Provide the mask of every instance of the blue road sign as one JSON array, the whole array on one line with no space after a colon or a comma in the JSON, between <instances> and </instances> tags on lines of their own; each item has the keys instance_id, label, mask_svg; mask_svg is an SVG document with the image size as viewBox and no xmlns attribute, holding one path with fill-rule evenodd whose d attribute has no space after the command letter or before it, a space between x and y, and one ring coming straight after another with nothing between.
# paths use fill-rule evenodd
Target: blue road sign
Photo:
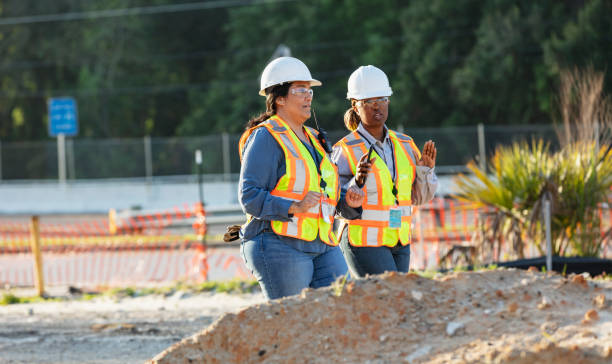
<instances>
[{"instance_id":1,"label":"blue road sign","mask_svg":"<svg viewBox=\"0 0 612 364\"><path fill-rule=\"evenodd\" d=\"M63 97L61 98L50 98L48 101L49 125L49 135L53 137L57 136L59 134L63 134L67 136L74 136L78 134L78 122L76 101L70 97Z\"/></svg>"}]
</instances>

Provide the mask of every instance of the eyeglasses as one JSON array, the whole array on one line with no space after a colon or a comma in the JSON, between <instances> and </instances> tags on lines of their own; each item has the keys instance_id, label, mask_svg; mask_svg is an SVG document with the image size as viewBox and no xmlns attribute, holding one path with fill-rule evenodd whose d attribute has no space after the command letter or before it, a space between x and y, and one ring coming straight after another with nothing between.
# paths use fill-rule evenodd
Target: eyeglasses
<instances>
[{"instance_id":1,"label":"eyeglasses","mask_svg":"<svg viewBox=\"0 0 612 364\"><path fill-rule=\"evenodd\" d=\"M295 88L290 90L291 92L291 94L300 96L305 98L305 97L309 96L312 97L314 92L313 91L312 89L301 87L303 88Z\"/></svg>"},{"instance_id":2,"label":"eyeglasses","mask_svg":"<svg viewBox=\"0 0 612 364\"><path fill-rule=\"evenodd\" d=\"M373 106L374 104L383 105L388 104L390 100L389 97L382 97L378 98L364 100L360 100L357 102L362 104L360 105L369 106Z\"/></svg>"}]
</instances>

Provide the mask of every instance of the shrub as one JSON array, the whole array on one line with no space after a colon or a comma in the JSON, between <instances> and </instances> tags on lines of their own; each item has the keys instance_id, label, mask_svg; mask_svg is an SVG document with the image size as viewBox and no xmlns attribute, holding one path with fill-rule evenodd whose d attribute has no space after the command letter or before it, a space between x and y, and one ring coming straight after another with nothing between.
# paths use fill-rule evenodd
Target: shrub
<instances>
[{"instance_id":1,"label":"shrub","mask_svg":"<svg viewBox=\"0 0 612 364\"><path fill-rule=\"evenodd\" d=\"M455 180L458 190L456 197L464 201L475 202L492 210L483 214L475 239L479 246L482 260L499 260L500 245L505 240L510 243L512 256L523 259L526 240L534 245L542 255L545 251L542 211L545 199L551 202L551 226L553 255L597 256L604 242L612 236L612 228L602 235L599 209L603 203L608 203L612 184L612 103L601 95L603 75L589 71L564 73L560 95L562 122L558 132L561 148L554 153L542 140L534 140L529 144L523 141L496 148L488 167L488 172L480 169L473 160L467 166L474 176L458 175Z\"/></svg>"}]
</instances>

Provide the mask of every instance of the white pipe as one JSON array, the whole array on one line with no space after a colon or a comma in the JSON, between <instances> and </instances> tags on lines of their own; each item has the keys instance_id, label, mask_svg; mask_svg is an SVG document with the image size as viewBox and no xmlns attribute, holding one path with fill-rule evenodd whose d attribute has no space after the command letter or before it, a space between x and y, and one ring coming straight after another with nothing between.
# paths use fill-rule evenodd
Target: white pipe
<instances>
[{"instance_id":1,"label":"white pipe","mask_svg":"<svg viewBox=\"0 0 612 364\"><path fill-rule=\"evenodd\" d=\"M227 181L229 181L231 172L230 155L229 134L225 132L223 133L222 134L222 147L223 163L223 167L225 179Z\"/></svg>"},{"instance_id":2,"label":"white pipe","mask_svg":"<svg viewBox=\"0 0 612 364\"><path fill-rule=\"evenodd\" d=\"M58 164L58 179L60 184L65 186L66 180L66 155L65 136L62 132L57 135Z\"/></svg>"},{"instance_id":3,"label":"white pipe","mask_svg":"<svg viewBox=\"0 0 612 364\"><path fill-rule=\"evenodd\" d=\"M552 252L551 229L551 209L550 202L547 197L543 202L543 210L545 227L546 241L546 262L547 272L552 272Z\"/></svg>"},{"instance_id":4,"label":"white pipe","mask_svg":"<svg viewBox=\"0 0 612 364\"><path fill-rule=\"evenodd\" d=\"M485 140L484 125L480 122L477 127L478 140L479 154L479 162L480 168L482 171L486 171L486 161Z\"/></svg>"},{"instance_id":5,"label":"white pipe","mask_svg":"<svg viewBox=\"0 0 612 364\"><path fill-rule=\"evenodd\" d=\"M145 166L146 178L148 183L151 183L152 180L153 170L152 153L151 138L149 135L145 135L147 136L144 136L144 144L145 162Z\"/></svg>"}]
</instances>

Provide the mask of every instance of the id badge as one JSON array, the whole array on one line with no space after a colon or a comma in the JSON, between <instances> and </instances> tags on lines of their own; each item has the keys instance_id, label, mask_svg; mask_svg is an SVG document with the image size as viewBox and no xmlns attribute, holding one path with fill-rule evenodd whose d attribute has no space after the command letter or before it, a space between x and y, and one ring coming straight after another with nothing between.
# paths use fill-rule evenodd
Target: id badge
<instances>
[{"instance_id":1,"label":"id badge","mask_svg":"<svg viewBox=\"0 0 612 364\"><path fill-rule=\"evenodd\" d=\"M321 205L321 210L322 216L325 222L329 224L330 222L331 224L331 216L333 216L335 208L326 202L322 202Z\"/></svg>"},{"instance_id":2,"label":"id badge","mask_svg":"<svg viewBox=\"0 0 612 364\"><path fill-rule=\"evenodd\" d=\"M390 214L389 221L389 228L400 228L401 226L402 210L403 209L396 207L389 209Z\"/></svg>"},{"instance_id":3,"label":"id badge","mask_svg":"<svg viewBox=\"0 0 612 364\"><path fill-rule=\"evenodd\" d=\"M404 206L402 210L403 211L402 214L404 216L412 216L412 206Z\"/></svg>"}]
</instances>

